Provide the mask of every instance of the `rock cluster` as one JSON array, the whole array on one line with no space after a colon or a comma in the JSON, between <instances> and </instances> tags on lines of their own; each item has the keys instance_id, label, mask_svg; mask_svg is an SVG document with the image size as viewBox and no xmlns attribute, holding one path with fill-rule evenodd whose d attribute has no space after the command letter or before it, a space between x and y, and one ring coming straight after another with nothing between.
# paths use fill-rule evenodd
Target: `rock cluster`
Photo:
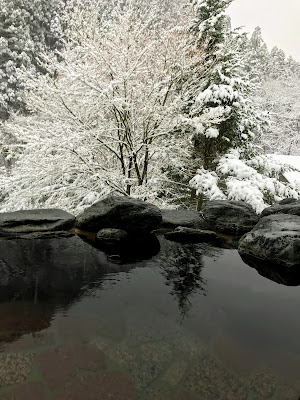
<instances>
[{"instance_id":1,"label":"rock cluster","mask_svg":"<svg viewBox=\"0 0 300 400\"><path fill-rule=\"evenodd\" d=\"M201 213L189 210L162 210L151 204L128 197L117 197L111 196L94 204L76 217L62 210L52 209L21 211L0 214L0 300L8 299L12 295L22 298L28 295L34 296L37 281L39 286L39 296L56 296L62 294L79 292L87 276L93 279L108 271L119 271L124 263L150 258L159 252L160 244L156 234L164 234L167 239L183 243L194 243L205 242L219 246L227 246L229 236L239 243L239 251L244 260L265 276L272 275L271 279L281 283L293 284L298 282L300 259L300 201L287 199L264 210L259 217L246 202L220 200L207 202ZM261 266L268 261L281 268ZM52 281L62 282L61 287L52 287ZM284 277L288 270L288 278ZM289 281L291 275L293 283Z\"/></svg>"}]
</instances>

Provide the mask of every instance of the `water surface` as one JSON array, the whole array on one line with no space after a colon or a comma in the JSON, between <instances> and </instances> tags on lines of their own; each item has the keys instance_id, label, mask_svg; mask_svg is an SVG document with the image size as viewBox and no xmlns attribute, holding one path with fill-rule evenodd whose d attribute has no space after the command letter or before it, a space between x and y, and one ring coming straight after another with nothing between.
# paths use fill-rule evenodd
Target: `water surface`
<instances>
[{"instance_id":1,"label":"water surface","mask_svg":"<svg viewBox=\"0 0 300 400\"><path fill-rule=\"evenodd\" d=\"M120 272L106 273L90 281L83 282L78 295L57 301L36 298L0 303L0 395L7 399L22 393L21 399L84 399L215 400L252 400L257 399L298 400L300 393L300 287L284 286L262 277L256 270L244 264L236 250L220 249L205 245L181 245L161 239L161 252L152 259L123 265Z\"/></svg>"}]
</instances>

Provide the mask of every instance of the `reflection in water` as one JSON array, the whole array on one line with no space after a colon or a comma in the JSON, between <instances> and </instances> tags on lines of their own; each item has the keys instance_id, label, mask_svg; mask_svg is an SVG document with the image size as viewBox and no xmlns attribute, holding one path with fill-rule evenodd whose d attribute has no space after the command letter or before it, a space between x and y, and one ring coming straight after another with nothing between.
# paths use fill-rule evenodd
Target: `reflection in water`
<instances>
[{"instance_id":1,"label":"reflection in water","mask_svg":"<svg viewBox=\"0 0 300 400\"><path fill-rule=\"evenodd\" d=\"M160 257L158 261L163 275L166 279L166 284L171 287L170 294L176 298L181 315L183 320L186 317L191 307L192 307L191 298L197 292L206 295L205 287L205 282L201 276L203 265L201 252L195 251L195 246L191 245L173 245L172 251L170 253L166 252Z\"/></svg>"},{"instance_id":2,"label":"reflection in water","mask_svg":"<svg viewBox=\"0 0 300 400\"><path fill-rule=\"evenodd\" d=\"M249 255L245 255L241 254L241 257L244 262L251 267L257 270L260 275L277 283L282 284L288 286L300 286L300 265L288 266L279 265L274 261L268 261L259 259Z\"/></svg>"},{"instance_id":3,"label":"reflection in water","mask_svg":"<svg viewBox=\"0 0 300 400\"><path fill-rule=\"evenodd\" d=\"M58 243L48 243L43 252L43 242L8 242L8 251L0 242L0 254L5 256L5 262L0 263L0 282L4 290L0 292L0 342L0 399L22 398L24 392L30 400L39 392L42 400L100 398L106 400L112 398L143 400L165 399L172 400L203 399L208 400L244 400L248 399L297 400L300 392L300 322L297 317L300 303L299 288L279 285L262 277L243 263L236 251L216 249L206 245L182 245L161 239L161 252L150 260L117 265L108 261L105 254L80 240L69 237ZM19 301L3 301L6 293L13 300L15 296ZM178 307L183 318L178 322ZM57 255L65 255L64 262ZM120 387L127 397L118 392ZM26 260L26 267L22 266L22 260Z\"/></svg>"},{"instance_id":4,"label":"reflection in water","mask_svg":"<svg viewBox=\"0 0 300 400\"><path fill-rule=\"evenodd\" d=\"M49 327L55 311L54 307L50 304L35 304L31 302L5 302L0 304L0 348L4 343L13 342L23 335L26 334L39 331Z\"/></svg>"}]
</instances>

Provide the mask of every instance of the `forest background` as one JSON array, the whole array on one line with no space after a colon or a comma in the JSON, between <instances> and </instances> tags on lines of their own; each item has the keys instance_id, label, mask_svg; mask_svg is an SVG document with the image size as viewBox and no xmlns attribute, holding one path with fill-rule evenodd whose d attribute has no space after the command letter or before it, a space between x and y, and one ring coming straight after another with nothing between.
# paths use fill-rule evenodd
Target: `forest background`
<instances>
[{"instance_id":1,"label":"forest background","mask_svg":"<svg viewBox=\"0 0 300 400\"><path fill-rule=\"evenodd\" d=\"M226 11L232 0L203 0L188 2L176 0L113 0L0 0L0 148L2 163L0 171L0 197L1 211L34 208L60 208L76 213L109 194L130 195L166 207L200 208L203 201L210 199L246 200L258 213L268 205L287 197L300 198L300 183L287 178L292 167L279 161L273 154L298 155L300 145L300 64L276 47L269 52L258 26L250 36L232 27Z\"/></svg>"}]
</instances>

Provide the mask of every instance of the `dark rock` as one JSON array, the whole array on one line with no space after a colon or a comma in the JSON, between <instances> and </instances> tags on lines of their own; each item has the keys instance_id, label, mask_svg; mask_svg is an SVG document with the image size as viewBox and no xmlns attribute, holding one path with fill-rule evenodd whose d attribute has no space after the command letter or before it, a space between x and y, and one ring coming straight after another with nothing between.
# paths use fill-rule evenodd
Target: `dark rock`
<instances>
[{"instance_id":1,"label":"dark rock","mask_svg":"<svg viewBox=\"0 0 300 400\"><path fill-rule=\"evenodd\" d=\"M239 201L215 200L213 201L209 201L204 205L203 210L204 219L208 222L211 230L218 232L224 232L229 234L240 235L250 231L257 222L259 218L250 205L244 202Z\"/></svg>"},{"instance_id":2,"label":"dark rock","mask_svg":"<svg viewBox=\"0 0 300 400\"><path fill-rule=\"evenodd\" d=\"M184 227L177 227L174 232L169 232L165 234L166 239L177 242L184 243L198 243L203 242L217 243L221 242L217 235L213 232L208 230L203 230Z\"/></svg>"},{"instance_id":3,"label":"dark rock","mask_svg":"<svg viewBox=\"0 0 300 400\"><path fill-rule=\"evenodd\" d=\"M298 200L293 198L286 198L282 200L277 203L278 204L283 205L288 204L297 203Z\"/></svg>"},{"instance_id":4,"label":"dark rock","mask_svg":"<svg viewBox=\"0 0 300 400\"><path fill-rule=\"evenodd\" d=\"M161 221L162 217L161 212L157 206L129 197L109 197L96 203L87 209L82 213L76 217L76 226L81 229L96 232L103 228L115 228L122 229L130 233L139 235L148 233L156 229Z\"/></svg>"},{"instance_id":5,"label":"dark rock","mask_svg":"<svg viewBox=\"0 0 300 400\"><path fill-rule=\"evenodd\" d=\"M291 266L300 264L300 216L281 214L274 214L262 218L253 229L253 230L242 237L239 242L239 253L249 255L264 260L269 260L282 265Z\"/></svg>"},{"instance_id":6,"label":"dark rock","mask_svg":"<svg viewBox=\"0 0 300 400\"><path fill-rule=\"evenodd\" d=\"M58 231L67 230L73 226L75 220L74 216L62 210L56 209L38 209L34 210L23 210L5 213L0 213L0 234L10 234L21 233Z\"/></svg>"},{"instance_id":7,"label":"dark rock","mask_svg":"<svg viewBox=\"0 0 300 400\"><path fill-rule=\"evenodd\" d=\"M174 229L179 226L197 229L202 229L207 230L209 226L207 222L203 218L199 212L191 210L178 210L162 209L162 221L159 227L159 229L169 228Z\"/></svg>"},{"instance_id":8,"label":"dark rock","mask_svg":"<svg viewBox=\"0 0 300 400\"><path fill-rule=\"evenodd\" d=\"M128 233L125 231L121 229L111 228L104 228L99 231L96 236L98 242L109 245L115 245L120 244L127 240L128 238Z\"/></svg>"},{"instance_id":9,"label":"dark rock","mask_svg":"<svg viewBox=\"0 0 300 400\"><path fill-rule=\"evenodd\" d=\"M152 258L154 256L160 252L160 243L157 237L154 233L143 234L139 236L135 235L129 235L124 230L114 229L115 233L119 235L120 233L120 241L115 240L115 241L109 239L99 240L97 235L97 240L93 241L88 241L91 245L101 250L107 254L110 261L112 262L121 264L131 262L135 262ZM101 231L106 231L109 229L102 229Z\"/></svg>"},{"instance_id":10,"label":"dark rock","mask_svg":"<svg viewBox=\"0 0 300 400\"><path fill-rule=\"evenodd\" d=\"M261 217L263 217L274 214L288 214L300 216L300 200L290 199L285 199L280 202L264 209L261 214Z\"/></svg>"},{"instance_id":11,"label":"dark rock","mask_svg":"<svg viewBox=\"0 0 300 400\"><path fill-rule=\"evenodd\" d=\"M81 288L89 282L93 282L108 272L120 272L120 267L108 261L104 253L86 243L77 236L62 232L49 233L37 233L24 235L17 238L0 238L0 301L13 299L41 301L46 299L48 300L68 303L68 301L79 295Z\"/></svg>"}]
</instances>

